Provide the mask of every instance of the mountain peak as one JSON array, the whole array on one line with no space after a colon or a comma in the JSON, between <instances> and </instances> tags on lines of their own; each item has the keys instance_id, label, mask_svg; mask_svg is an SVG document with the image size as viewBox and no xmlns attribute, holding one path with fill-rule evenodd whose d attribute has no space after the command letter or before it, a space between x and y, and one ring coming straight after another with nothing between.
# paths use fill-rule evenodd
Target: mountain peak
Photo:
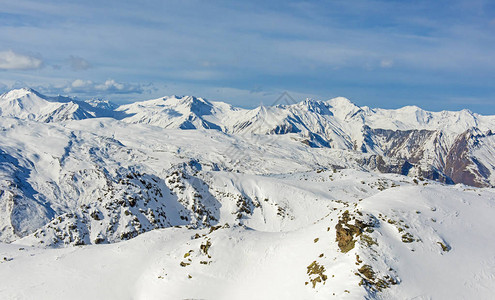
<instances>
[{"instance_id":1,"label":"mountain peak","mask_svg":"<svg viewBox=\"0 0 495 300\"><path fill-rule=\"evenodd\" d=\"M360 110L361 110L361 108L353 103L348 99L343 97L336 97L325 102L328 104L332 107L331 112L338 118L343 120L353 115Z\"/></svg>"},{"instance_id":2,"label":"mountain peak","mask_svg":"<svg viewBox=\"0 0 495 300\"><path fill-rule=\"evenodd\" d=\"M176 96L178 95L173 95L169 96L165 96L161 98L169 104L190 104L195 102L208 103L208 101L202 98L200 98L190 95Z\"/></svg>"},{"instance_id":3,"label":"mountain peak","mask_svg":"<svg viewBox=\"0 0 495 300\"><path fill-rule=\"evenodd\" d=\"M25 90L23 91L34 93L38 93L35 89L28 87L22 87L24 88L20 88L20 90Z\"/></svg>"},{"instance_id":4,"label":"mountain peak","mask_svg":"<svg viewBox=\"0 0 495 300\"><path fill-rule=\"evenodd\" d=\"M186 113L188 112L193 113L197 115L207 115L212 114L213 104L206 100L202 98L198 98L193 96L172 96L170 97L165 97L163 98L168 105L173 106L182 113Z\"/></svg>"},{"instance_id":5,"label":"mountain peak","mask_svg":"<svg viewBox=\"0 0 495 300\"><path fill-rule=\"evenodd\" d=\"M333 107L353 106L357 106L354 104L348 99L344 97L335 97L337 98L333 98L327 101L325 101Z\"/></svg>"},{"instance_id":6,"label":"mountain peak","mask_svg":"<svg viewBox=\"0 0 495 300\"><path fill-rule=\"evenodd\" d=\"M310 98L306 98L305 100L301 102L296 106L301 107L302 107L308 110L308 111L320 114L325 115L331 114L330 110L329 112L328 104L324 102L317 100L312 99Z\"/></svg>"},{"instance_id":7,"label":"mountain peak","mask_svg":"<svg viewBox=\"0 0 495 300\"><path fill-rule=\"evenodd\" d=\"M40 94L32 88L24 87L23 88L15 89L9 91L0 96L4 99L16 99L21 98L25 96L30 94L34 94L38 96L40 96Z\"/></svg>"},{"instance_id":8,"label":"mountain peak","mask_svg":"<svg viewBox=\"0 0 495 300\"><path fill-rule=\"evenodd\" d=\"M97 117L105 117L113 115L113 105L107 101L88 101L86 102L67 97L61 96L49 97L42 94L31 88L25 87L24 88L14 89L4 94L0 95L0 116L40 121L45 122L50 122L90 118Z\"/></svg>"}]
</instances>

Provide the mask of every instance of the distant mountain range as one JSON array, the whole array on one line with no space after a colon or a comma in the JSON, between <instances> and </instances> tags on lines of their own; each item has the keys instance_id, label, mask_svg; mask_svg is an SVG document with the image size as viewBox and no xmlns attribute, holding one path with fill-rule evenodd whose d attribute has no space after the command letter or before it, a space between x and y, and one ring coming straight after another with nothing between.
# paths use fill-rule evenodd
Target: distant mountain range
<instances>
[{"instance_id":1,"label":"distant mountain range","mask_svg":"<svg viewBox=\"0 0 495 300\"><path fill-rule=\"evenodd\" d=\"M217 102L191 96L173 96L118 106L107 101L99 100L80 101L66 97L47 97L31 89L19 89L0 95L0 116L43 122L59 122L92 118L110 117L127 123L149 125L170 129L212 129L231 135L286 135L312 148L326 148L344 150L368 154L360 159L363 168L427 178L449 183L462 183L478 187L495 185L495 155L495 136L495 116L484 116L465 110L457 112L427 112L413 105L393 110L359 107L342 97L326 101L308 100L290 105L262 106L252 109L237 108L222 102Z\"/></svg>"}]
</instances>

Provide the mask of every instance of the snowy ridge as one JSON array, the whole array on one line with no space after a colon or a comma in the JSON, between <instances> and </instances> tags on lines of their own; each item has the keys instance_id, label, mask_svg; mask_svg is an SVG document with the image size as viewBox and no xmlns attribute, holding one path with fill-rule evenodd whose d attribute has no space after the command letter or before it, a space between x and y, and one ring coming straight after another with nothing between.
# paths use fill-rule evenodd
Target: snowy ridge
<instances>
[{"instance_id":1,"label":"snowy ridge","mask_svg":"<svg viewBox=\"0 0 495 300\"><path fill-rule=\"evenodd\" d=\"M179 97L173 96L151 100L120 106L116 111L122 112L127 116L123 118L123 121L131 123L147 124L166 128L189 129L197 129L201 128L212 129L221 129L218 125L205 119L205 116L210 116L217 113L222 110L217 109L213 104L203 99L190 96Z\"/></svg>"}]
</instances>

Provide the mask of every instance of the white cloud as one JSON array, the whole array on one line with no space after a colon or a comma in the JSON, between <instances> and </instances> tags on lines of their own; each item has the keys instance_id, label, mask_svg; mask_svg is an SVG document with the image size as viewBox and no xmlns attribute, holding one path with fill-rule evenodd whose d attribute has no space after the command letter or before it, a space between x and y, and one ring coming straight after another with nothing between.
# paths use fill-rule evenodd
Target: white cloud
<instances>
[{"instance_id":1,"label":"white cloud","mask_svg":"<svg viewBox=\"0 0 495 300\"><path fill-rule=\"evenodd\" d=\"M115 80L111 79L105 81L100 83L89 80L76 79L68 85L63 89L65 93L80 93L85 94L108 93L121 94L142 93L144 88L139 84L123 83L116 82Z\"/></svg>"},{"instance_id":2,"label":"white cloud","mask_svg":"<svg viewBox=\"0 0 495 300\"><path fill-rule=\"evenodd\" d=\"M20 70L37 69L42 67L43 63L41 59L34 57L17 53L11 50L6 51L0 51L0 69L7 70Z\"/></svg>"},{"instance_id":3,"label":"white cloud","mask_svg":"<svg viewBox=\"0 0 495 300\"><path fill-rule=\"evenodd\" d=\"M89 81L85 81L80 79L76 79L71 83L70 87L65 88L71 90L72 89L87 88L92 86L93 84L93 82L88 80Z\"/></svg>"},{"instance_id":4,"label":"white cloud","mask_svg":"<svg viewBox=\"0 0 495 300\"><path fill-rule=\"evenodd\" d=\"M105 83L95 85L95 89L97 90L106 91L122 91L126 90L130 88L132 89L134 87L131 85L126 85L122 83L119 83L112 79L104 82Z\"/></svg>"}]
</instances>

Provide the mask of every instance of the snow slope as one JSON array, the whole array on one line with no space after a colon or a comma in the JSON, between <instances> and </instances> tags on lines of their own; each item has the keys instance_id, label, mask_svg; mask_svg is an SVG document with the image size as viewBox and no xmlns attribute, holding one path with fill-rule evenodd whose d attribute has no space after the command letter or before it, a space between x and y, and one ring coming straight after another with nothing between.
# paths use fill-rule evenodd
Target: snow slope
<instances>
[{"instance_id":1,"label":"snow slope","mask_svg":"<svg viewBox=\"0 0 495 300\"><path fill-rule=\"evenodd\" d=\"M364 299L489 299L494 289L495 260L493 255L495 247L489 228L493 228L493 215L495 208L495 193L490 189L468 189L462 186L445 186L431 182L413 183L409 178L393 175L383 177L352 171L304 173L272 177L263 185L258 185L251 176L238 176L234 185L260 189L252 194L260 193L281 197L268 202L286 200L287 207L294 208L289 214L297 225L287 225L282 217L278 221L282 227L276 229L256 217L256 213L245 220L248 225L222 224L211 229L197 229L185 227L156 230L141 235L131 240L115 244L44 250L22 245L22 241L11 245L0 245L0 254L6 258L0 265L0 278L6 288L0 290L2 298L29 298L46 299L61 298L82 299L93 298L116 299L251 299L255 291L257 299ZM345 254L341 251L336 241L336 226L347 209L353 218L371 220L372 227L356 239L355 247ZM278 195L280 181L313 196L304 199L294 193ZM327 277L313 286L311 281L316 275L308 275L308 267L314 263L325 269L320 273ZM379 279L389 280L394 284L378 285ZM373 280L363 274L373 274ZM376 286L384 287L379 293Z\"/></svg>"}]
</instances>

